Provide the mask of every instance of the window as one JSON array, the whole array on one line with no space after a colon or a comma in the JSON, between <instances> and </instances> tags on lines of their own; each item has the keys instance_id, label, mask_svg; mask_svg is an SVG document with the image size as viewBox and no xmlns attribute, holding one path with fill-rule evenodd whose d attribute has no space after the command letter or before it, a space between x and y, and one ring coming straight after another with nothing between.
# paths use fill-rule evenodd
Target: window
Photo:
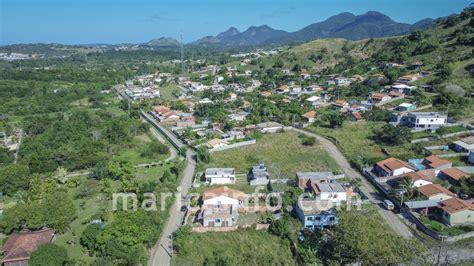
<instances>
[{"instance_id":1,"label":"window","mask_svg":"<svg viewBox=\"0 0 474 266\"><path fill-rule=\"evenodd\" d=\"M313 221L313 217L311 216L309 217L307 217L306 220L309 221Z\"/></svg>"},{"instance_id":2,"label":"window","mask_svg":"<svg viewBox=\"0 0 474 266\"><path fill-rule=\"evenodd\" d=\"M329 217L329 221L331 222L335 221L335 217L331 216L333 217Z\"/></svg>"},{"instance_id":3,"label":"window","mask_svg":"<svg viewBox=\"0 0 474 266\"><path fill-rule=\"evenodd\" d=\"M220 223L222 221L219 219L215 219L215 223Z\"/></svg>"}]
</instances>

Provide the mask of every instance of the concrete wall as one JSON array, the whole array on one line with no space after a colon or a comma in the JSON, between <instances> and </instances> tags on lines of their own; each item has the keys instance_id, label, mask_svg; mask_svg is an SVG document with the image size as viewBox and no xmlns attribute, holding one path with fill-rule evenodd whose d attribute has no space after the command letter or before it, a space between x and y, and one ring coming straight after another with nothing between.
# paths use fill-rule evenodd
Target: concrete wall
<instances>
[{"instance_id":1,"label":"concrete wall","mask_svg":"<svg viewBox=\"0 0 474 266\"><path fill-rule=\"evenodd\" d=\"M210 153L220 151L222 151L234 148L250 145L252 145L256 143L256 141L255 139L247 141L241 142L240 142L232 144L222 147L214 148L209 150Z\"/></svg>"}]
</instances>

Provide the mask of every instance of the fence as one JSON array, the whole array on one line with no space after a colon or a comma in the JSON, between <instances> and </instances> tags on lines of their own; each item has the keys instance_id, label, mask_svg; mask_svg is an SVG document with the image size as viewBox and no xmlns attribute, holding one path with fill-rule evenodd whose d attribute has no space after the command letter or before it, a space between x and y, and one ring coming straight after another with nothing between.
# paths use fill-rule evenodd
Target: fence
<instances>
[{"instance_id":1,"label":"fence","mask_svg":"<svg viewBox=\"0 0 474 266\"><path fill-rule=\"evenodd\" d=\"M256 141L257 140L253 139L252 140L240 142L232 144L222 147L214 148L209 150L210 153L220 151L222 151L234 148L250 145L252 145L256 143Z\"/></svg>"},{"instance_id":2,"label":"fence","mask_svg":"<svg viewBox=\"0 0 474 266\"><path fill-rule=\"evenodd\" d=\"M141 113L142 117L155 127L162 135L164 135L167 140L178 150L185 146L178 140L168 131L161 126L148 115L143 111L141 111Z\"/></svg>"},{"instance_id":3,"label":"fence","mask_svg":"<svg viewBox=\"0 0 474 266\"><path fill-rule=\"evenodd\" d=\"M237 230L240 227L238 226L219 227L207 227L201 226L199 227L192 227L192 232L202 233L211 232L229 232Z\"/></svg>"},{"instance_id":4,"label":"fence","mask_svg":"<svg viewBox=\"0 0 474 266\"><path fill-rule=\"evenodd\" d=\"M371 172L371 169L363 169L363 173L366 178L381 192L399 208L402 215L404 217L410 222L416 225L416 228L431 237L437 240L443 240L449 242L454 242L474 236L474 231L469 232L461 235L453 236L448 237L444 235L441 235L425 226L411 211L408 211L401 207L400 202L399 202L391 197L386 189L379 183Z\"/></svg>"}]
</instances>

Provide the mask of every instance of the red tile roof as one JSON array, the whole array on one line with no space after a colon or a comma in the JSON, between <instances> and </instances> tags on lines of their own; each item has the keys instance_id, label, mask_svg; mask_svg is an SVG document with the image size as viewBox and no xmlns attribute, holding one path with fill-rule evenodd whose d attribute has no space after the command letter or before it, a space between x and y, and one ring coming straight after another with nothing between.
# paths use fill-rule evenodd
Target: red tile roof
<instances>
[{"instance_id":1,"label":"red tile roof","mask_svg":"<svg viewBox=\"0 0 474 266\"><path fill-rule=\"evenodd\" d=\"M383 97L387 96L387 94L379 93L374 93L371 95L371 99L378 100L379 100L379 101L383 99Z\"/></svg>"},{"instance_id":2,"label":"red tile roof","mask_svg":"<svg viewBox=\"0 0 474 266\"><path fill-rule=\"evenodd\" d=\"M359 121L364 119L361 113L359 112L352 112L353 117L358 121Z\"/></svg>"},{"instance_id":3,"label":"red tile roof","mask_svg":"<svg viewBox=\"0 0 474 266\"><path fill-rule=\"evenodd\" d=\"M459 199L459 198L454 197L443 201L439 203L439 207L446 212L450 214L451 214L468 209L474 211L474 204L464 200Z\"/></svg>"},{"instance_id":4,"label":"red tile roof","mask_svg":"<svg viewBox=\"0 0 474 266\"><path fill-rule=\"evenodd\" d=\"M422 194L427 197L430 197L439 194L445 194L450 196L455 197L456 195L447 189L437 184L427 184L429 185L422 186L418 188L418 191Z\"/></svg>"},{"instance_id":5,"label":"red tile roof","mask_svg":"<svg viewBox=\"0 0 474 266\"><path fill-rule=\"evenodd\" d=\"M243 200L248 196L243 192L238 190L232 189L226 186L222 186L224 187L219 187L205 191L202 196L203 200L211 199L217 197L221 196L225 196L236 199Z\"/></svg>"},{"instance_id":6,"label":"red tile roof","mask_svg":"<svg viewBox=\"0 0 474 266\"><path fill-rule=\"evenodd\" d=\"M386 159L379 162L376 165L381 168L387 172L391 172L404 167L415 170L414 169L414 167L407 163L398 159L392 157L387 159Z\"/></svg>"},{"instance_id":7,"label":"red tile roof","mask_svg":"<svg viewBox=\"0 0 474 266\"><path fill-rule=\"evenodd\" d=\"M404 177L406 176L411 178L412 181L421 180L431 181L432 179L421 172L411 172L409 173L403 174L400 176Z\"/></svg>"},{"instance_id":8,"label":"red tile roof","mask_svg":"<svg viewBox=\"0 0 474 266\"><path fill-rule=\"evenodd\" d=\"M456 181L458 181L463 178L468 177L470 175L455 167L453 167L441 171L443 174Z\"/></svg>"},{"instance_id":9,"label":"red tile roof","mask_svg":"<svg viewBox=\"0 0 474 266\"><path fill-rule=\"evenodd\" d=\"M423 164L427 165L432 168L438 168L438 167L450 164L452 164L451 161L437 157L436 155L430 155L424 159Z\"/></svg>"},{"instance_id":10,"label":"red tile roof","mask_svg":"<svg viewBox=\"0 0 474 266\"><path fill-rule=\"evenodd\" d=\"M302 115L304 117L309 119L310 118L314 118L316 116L316 112L312 110L312 111L307 112Z\"/></svg>"},{"instance_id":11,"label":"red tile roof","mask_svg":"<svg viewBox=\"0 0 474 266\"><path fill-rule=\"evenodd\" d=\"M20 261L29 260L30 255L34 251L40 246L47 243L51 242L54 236L54 230L50 229L45 229L38 231L34 232L22 233L13 233L8 239L3 247L4 255L1 261L3 263Z\"/></svg>"}]
</instances>

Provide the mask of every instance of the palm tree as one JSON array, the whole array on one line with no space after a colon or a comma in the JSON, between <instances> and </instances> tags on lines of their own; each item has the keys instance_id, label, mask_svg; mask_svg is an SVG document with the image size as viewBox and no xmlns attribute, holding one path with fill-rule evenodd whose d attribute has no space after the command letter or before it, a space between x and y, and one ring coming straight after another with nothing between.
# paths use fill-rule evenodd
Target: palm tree
<instances>
[{"instance_id":1,"label":"palm tree","mask_svg":"<svg viewBox=\"0 0 474 266\"><path fill-rule=\"evenodd\" d=\"M416 188L415 188L413 180L408 176L404 176L398 185L399 188L404 190L405 192L406 199L412 199L415 194Z\"/></svg>"}]
</instances>

